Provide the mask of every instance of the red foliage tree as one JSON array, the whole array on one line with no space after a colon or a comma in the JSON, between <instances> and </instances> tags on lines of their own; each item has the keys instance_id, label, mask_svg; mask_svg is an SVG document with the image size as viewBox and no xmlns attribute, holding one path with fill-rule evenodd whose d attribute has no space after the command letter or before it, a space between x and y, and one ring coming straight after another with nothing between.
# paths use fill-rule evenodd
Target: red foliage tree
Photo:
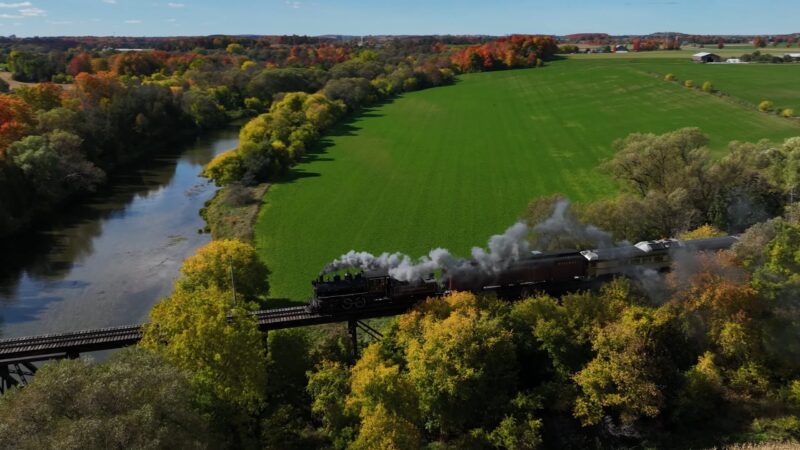
<instances>
[{"instance_id":1,"label":"red foliage tree","mask_svg":"<svg viewBox=\"0 0 800 450\"><path fill-rule=\"evenodd\" d=\"M67 66L66 72L73 77L77 75L82 72L92 72L91 55L87 53L80 53L72 58Z\"/></svg>"}]
</instances>

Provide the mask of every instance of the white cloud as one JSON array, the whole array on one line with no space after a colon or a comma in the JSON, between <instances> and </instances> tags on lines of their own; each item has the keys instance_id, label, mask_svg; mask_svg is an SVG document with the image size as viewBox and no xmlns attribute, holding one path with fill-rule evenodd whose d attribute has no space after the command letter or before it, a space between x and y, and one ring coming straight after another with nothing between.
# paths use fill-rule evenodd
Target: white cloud
<instances>
[{"instance_id":1,"label":"white cloud","mask_svg":"<svg viewBox=\"0 0 800 450\"><path fill-rule=\"evenodd\" d=\"M0 14L0 19L21 19L25 16L6 14Z\"/></svg>"},{"instance_id":2,"label":"white cloud","mask_svg":"<svg viewBox=\"0 0 800 450\"><path fill-rule=\"evenodd\" d=\"M170 2L171 3L167 3L167 6L171 8L184 8L186 4L182 3L178 3Z\"/></svg>"},{"instance_id":3,"label":"white cloud","mask_svg":"<svg viewBox=\"0 0 800 450\"><path fill-rule=\"evenodd\" d=\"M143 22L140 20L132 19L130 20L125 20L124 23L129 24L140 24Z\"/></svg>"},{"instance_id":4,"label":"white cloud","mask_svg":"<svg viewBox=\"0 0 800 450\"><path fill-rule=\"evenodd\" d=\"M0 2L0 8L18 8L31 7L32 3L28 2L10 3L6 3Z\"/></svg>"},{"instance_id":5,"label":"white cloud","mask_svg":"<svg viewBox=\"0 0 800 450\"><path fill-rule=\"evenodd\" d=\"M173 23L177 21L177 19L171 18L169 19L167 19L166 22Z\"/></svg>"},{"instance_id":6,"label":"white cloud","mask_svg":"<svg viewBox=\"0 0 800 450\"><path fill-rule=\"evenodd\" d=\"M110 4L117 4L117 0L102 0L103 3Z\"/></svg>"},{"instance_id":7,"label":"white cloud","mask_svg":"<svg viewBox=\"0 0 800 450\"><path fill-rule=\"evenodd\" d=\"M44 16L46 15L46 11L40 8L35 7L31 7L29 8L25 8L18 11L22 16L31 17L39 17Z\"/></svg>"},{"instance_id":8,"label":"white cloud","mask_svg":"<svg viewBox=\"0 0 800 450\"><path fill-rule=\"evenodd\" d=\"M285 3L288 7L295 9L299 9L303 6L302 2L298 1L292 1L286 0Z\"/></svg>"},{"instance_id":9,"label":"white cloud","mask_svg":"<svg viewBox=\"0 0 800 450\"><path fill-rule=\"evenodd\" d=\"M72 21L64 20L47 20L46 22L49 24L58 25L70 24L74 23Z\"/></svg>"}]
</instances>

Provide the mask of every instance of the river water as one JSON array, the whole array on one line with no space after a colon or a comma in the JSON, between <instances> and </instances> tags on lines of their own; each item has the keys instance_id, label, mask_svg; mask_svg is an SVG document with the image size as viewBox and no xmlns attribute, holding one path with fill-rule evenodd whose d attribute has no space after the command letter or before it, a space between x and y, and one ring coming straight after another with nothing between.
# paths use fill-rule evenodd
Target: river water
<instances>
[{"instance_id":1,"label":"river water","mask_svg":"<svg viewBox=\"0 0 800 450\"><path fill-rule=\"evenodd\" d=\"M157 301L170 293L182 261L211 239L209 235L197 233L206 225L198 212L217 190L215 186L199 176L202 166L216 155L237 145L239 128L231 128L204 136L190 145L164 153L138 166L125 169L112 176L106 189L66 211L55 224L28 237L11 242L0 242L0 337L14 337L145 322L149 310Z\"/></svg>"}]
</instances>

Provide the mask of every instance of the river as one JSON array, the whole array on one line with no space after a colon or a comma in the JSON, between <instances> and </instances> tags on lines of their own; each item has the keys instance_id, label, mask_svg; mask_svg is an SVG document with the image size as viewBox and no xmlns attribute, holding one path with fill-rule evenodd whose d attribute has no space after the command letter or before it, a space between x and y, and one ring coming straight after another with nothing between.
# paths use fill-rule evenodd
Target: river
<instances>
[{"instance_id":1,"label":"river","mask_svg":"<svg viewBox=\"0 0 800 450\"><path fill-rule=\"evenodd\" d=\"M63 212L57 222L31 236L11 242L0 242L0 337L13 337L145 322L149 310L157 301L170 293L182 261L211 239L209 235L197 233L206 225L198 212L217 189L213 184L199 176L202 166L218 154L238 144L238 126L206 135L182 148L166 152L138 166L124 169L113 175L105 189Z\"/></svg>"}]
</instances>

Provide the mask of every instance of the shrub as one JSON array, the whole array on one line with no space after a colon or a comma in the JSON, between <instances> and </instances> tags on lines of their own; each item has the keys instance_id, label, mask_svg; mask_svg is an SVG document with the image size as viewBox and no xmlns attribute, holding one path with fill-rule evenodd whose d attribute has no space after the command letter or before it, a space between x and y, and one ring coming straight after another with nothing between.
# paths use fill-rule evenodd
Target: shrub
<instances>
[{"instance_id":1,"label":"shrub","mask_svg":"<svg viewBox=\"0 0 800 450\"><path fill-rule=\"evenodd\" d=\"M684 82L684 86L688 88L693 88L694 86L695 85L693 80L687 80Z\"/></svg>"},{"instance_id":2,"label":"shrub","mask_svg":"<svg viewBox=\"0 0 800 450\"><path fill-rule=\"evenodd\" d=\"M204 169L202 175L215 181L217 185L222 186L238 180L242 177L244 170L241 156L238 151L234 149L225 152L218 155L207 164Z\"/></svg>"},{"instance_id":3,"label":"shrub","mask_svg":"<svg viewBox=\"0 0 800 450\"><path fill-rule=\"evenodd\" d=\"M670 73L664 77L665 82L666 81L668 81L673 82L677 80L676 76L674 74Z\"/></svg>"},{"instance_id":4,"label":"shrub","mask_svg":"<svg viewBox=\"0 0 800 450\"><path fill-rule=\"evenodd\" d=\"M702 87L702 90L707 93L712 93L714 90L713 84L709 81L705 81Z\"/></svg>"},{"instance_id":5,"label":"shrub","mask_svg":"<svg viewBox=\"0 0 800 450\"><path fill-rule=\"evenodd\" d=\"M774 109L774 103L770 101L766 100L763 100L758 106L759 111L764 112L770 111Z\"/></svg>"},{"instance_id":6,"label":"shrub","mask_svg":"<svg viewBox=\"0 0 800 450\"><path fill-rule=\"evenodd\" d=\"M788 108L785 109L784 108L781 114L783 117L789 118L794 117L795 113L794 109Z\"/></svg>"}]
</instances>

